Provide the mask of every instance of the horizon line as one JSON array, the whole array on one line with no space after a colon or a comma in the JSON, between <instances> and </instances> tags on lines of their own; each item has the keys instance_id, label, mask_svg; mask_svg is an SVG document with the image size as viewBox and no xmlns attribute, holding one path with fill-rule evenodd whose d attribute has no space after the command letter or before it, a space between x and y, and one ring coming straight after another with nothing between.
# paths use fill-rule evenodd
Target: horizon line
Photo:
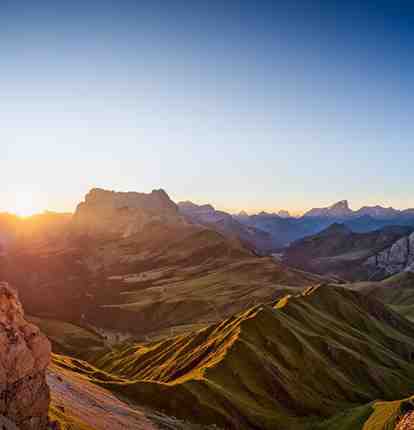
<instances>
[{"instance_id":1,"label":"horizon line","mask_svg":"<svg viewBox=\"0 0 414 430\"><path fill-rule=\"evenodd\" d=\"M391 209L402 212L413 208L409 207L397 207L390 205L386 205L379 203L372 205L366 204L356 209L351 206L348 199L342 199L338 200L333 203L316 205L305 209L290 209L285 207L275 208L246 208L246 207L233 208L223 205L217 205L210 201L205 200L201 203L199 199L179 198L173 198L170 193L162 188L174 203L178 204L185 201L191 202L199 206L210 205L216 210L225 212L235 216L241 212L245 212L250 216L262 213L273 214L277 215L281 211L287 211L292 218L299 218L303 216L312 209L322 209L331 207L340 202L346 202L352 213L367 207L372 208L378 207L386 209ZM155 188L148 192L142 191L125 191L113 190L108 188L92 187L85 193L81 199L74 203L75 209L70 209L66 208L58 209L53 208L35 209L32 211L28 210L27 213L18 213L21 211L8 208L0 208L0 214L5 215L5 214L12 215L22 218L29 218L38 215L44 215L49 213L73 215L76 211L77 205L84 200L85 196L92 190L96 189L120 193L132 193L149 194L153 191L161 189Z\"/></svg>"}]
</instances>

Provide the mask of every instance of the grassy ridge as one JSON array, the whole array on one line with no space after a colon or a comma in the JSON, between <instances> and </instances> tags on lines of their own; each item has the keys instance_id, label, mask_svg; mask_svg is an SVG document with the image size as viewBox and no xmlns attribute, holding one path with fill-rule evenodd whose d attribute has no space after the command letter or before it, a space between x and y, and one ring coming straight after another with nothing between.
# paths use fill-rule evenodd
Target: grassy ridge
<instances>
[{"instance_id":1,"label":"grassy ridge","mask_svg":"<svg viewBox=\"0 0 414 430\"><path fill-rule=\"evenodd\" d=\"M414 321L414 274L410 272L403 272L379 282L363 282L351 284L350 283L349 288L367 295L371 295L375 297L409 319Z\"/></svg>"},{"instance_id":2,"label":"grassy ridge","mask_svg":"<svg viewBox=\"0 0 414 430\"><path fill-rule=\"evenodd\" d=\"M101 357L95 364L99 370L78 362L65 364L76 367L94 381L139 403L177 417L202 424L214 424L224 428L301 429L360 428L376 408L369 404L376 399L392 400L407 397L414 392L414 325L376 300L347 289L326 286L308 289L303 295L289 297L272 305L259 305L226 320L194 333L144 345L127 345Z\"/></svg>"},{"instance_id":3,"label":"grassy ridge","mask_svg":"<svg viewBox=\"0 0 414 430\"><path fill-rule=\"evenodd\" d=\"M28 316L27 320L38 326L43 333L46 334L51 342L53 351L59 354L68 354L75 357L82 358L86 360L94 358L96 355L109 350L104 341L101 337L89 330L72 324L52 319L41 318Z\"/></svg>"},{"instance_id":4,"label":"grassy ridge","mask_svg":"<svg viewBox=\"0 0 414 430\"><path fill-rule=\"evenodd\" d=\"M343 224L335 223L316 235L309 236L292 243L288 248L284 256L284 261L291 265L314 273L335 275L341 278L351 281L370 279L375 274L377 280L383 278L386 274L380 273L374 268L368 266L364 263L369 257L389 247L399 239L412 233L412 228L401 226L388 226L371 232L359 233L354 232Z\"/></svg>"},{"instance_id":5,"label":"grassy ridge","mask_svg":"<svg viewBox=\"0 0 414 430\"><path fill-rule=\"evenodd\" d=\"M0 259L0 278L6 280L18 288L21 300L27 312L38 317L68 322L79 326L91 325L98 328L132 333L142 341L158 338L192 329L194 325L205 326L221 320L255 304L272 300L288 292L293 288L316 284L321 281L320 277L289 268L275 262L270 258L259 258L241 246L238 241L228 239L216 232L203 227L182 222L167 223L159 221L149 224L141 233L125 238L108 239L69 235L60 241L43 242L41 247L29 241L23 246L13 249Z\"/></svg>"}]
</instances>

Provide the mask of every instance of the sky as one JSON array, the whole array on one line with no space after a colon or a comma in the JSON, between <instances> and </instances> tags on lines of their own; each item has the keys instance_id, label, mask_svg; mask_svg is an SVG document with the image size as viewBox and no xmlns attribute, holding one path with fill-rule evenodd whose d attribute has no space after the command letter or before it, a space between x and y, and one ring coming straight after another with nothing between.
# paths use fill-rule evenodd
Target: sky
<instances>
[{"instance_id":1,"label":"sky","mask_svg":"<svg viewBox=\"0 0 414 430\"><path fill-rule=\"evenodd\" d=\"M401 208L414 207L414 73L414 4L409 1L204 1L106 1L0 1L0 181L0 209L26 214L43 210L72 211L90 188L99 187L122 191L143 191L164 188L175 201L190 200L230 211L290 210L295 213L349 198L352 207L379 204Z\"/></svg>"}]
</instances>

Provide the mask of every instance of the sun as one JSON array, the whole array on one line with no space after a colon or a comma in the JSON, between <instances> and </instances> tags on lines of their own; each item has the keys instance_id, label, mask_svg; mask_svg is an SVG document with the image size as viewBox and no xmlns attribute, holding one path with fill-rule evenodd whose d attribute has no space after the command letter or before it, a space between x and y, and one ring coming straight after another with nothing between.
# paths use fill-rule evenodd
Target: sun
<instances>
[{"instance_id":1,"label":"sun","mask_svg":"<svg viewBox=\"0 0 414 430\"><path fill-rule=\"evenodd\" d=\"M28 217L41 212L41 208L37 205L34 194L29 193L19 193L14 195L10 210L13 213L21 217Z\"/></svg>"}]
</instances>

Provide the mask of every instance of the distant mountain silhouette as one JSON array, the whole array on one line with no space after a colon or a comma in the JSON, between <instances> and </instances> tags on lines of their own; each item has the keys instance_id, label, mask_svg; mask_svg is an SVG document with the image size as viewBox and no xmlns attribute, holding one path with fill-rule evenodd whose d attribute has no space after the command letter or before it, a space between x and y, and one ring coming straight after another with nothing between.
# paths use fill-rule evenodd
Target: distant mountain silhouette
<instances>
[{"instance_id":1,"label":"distant mountain silhouette","mask_svg":"<svg viewBox=\"0 0 414 430\"><path fill-rule=\"evenodd\" d=\"M350 208L347 200L342 200L326 208L316 208L309 210L311 211L306 212L304 216L315 217L329 217L336 218L334 217L340 218L350 216L354 213Z\"/></svg>"},{"instance_id":2,"label":"distant mountain silhouette","mask_svg":"<svg viewBox=\"0 0 414 430\"><path fill-rule=\"evenodd\" d=\"M180 213L193 223L212 228L227 237L232 238L237 238L248 248L260 254L267 254L278 248L278 243L273 241L271 234L261 229L243 223L224 211L218 211L211 204L197 205L189 201L178 203ZM240 217L248 217L247 213L242 213Z\"/></svg>"},{"instance_id":3,"label":"distant mountain silhouette","mask_svg":"<svg viewBox=\"0 0 414 430\"><path fill-rule=\"evenodd\" d=\"M399 210L392 208L386 208L379 206L365 206L355 211L350 208L347 200L342 200L328 207L311 209L301 217L295 218L286 218L282 217L277 214L271 214L264 212L254 215L248 216L234 215L235 218L242 223L249 225L268 232L272 237L273 243L277 244L281 247L285 247L294 241L310 235L316 234L335 223L343 223L354 232L364 233L373 231L388 226L414 226L414 209Z\"/></svg>"},{"instance_id":4,"label":"distant mountain silhouette","mask_svg":"<svg viewBox=\"0 0 414 430\"><path fill-rule=\"evenodd\" d=\"M284 255L283 261L292 266L317 273L340 277L349 280L362 280L371 279L374 274L379 275L377 267L366 264L372 257L382 252L412 232L414 228L399 226L390 226L370 232L360 233L353 232L346 224L334 223L318 234L306 237L291 244L287 249Z\"/></svg>"}]
</instances>

